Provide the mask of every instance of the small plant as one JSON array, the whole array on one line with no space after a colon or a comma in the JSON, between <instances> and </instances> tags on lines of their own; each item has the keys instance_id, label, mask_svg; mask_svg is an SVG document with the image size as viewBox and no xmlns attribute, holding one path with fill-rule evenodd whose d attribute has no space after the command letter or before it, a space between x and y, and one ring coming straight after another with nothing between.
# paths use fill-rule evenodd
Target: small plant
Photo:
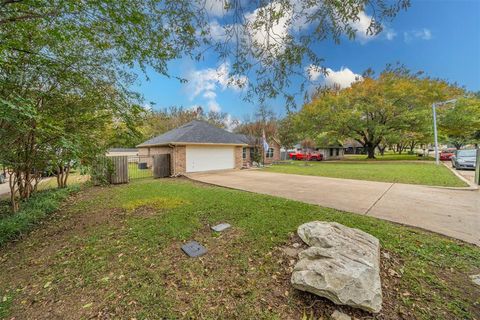
<instances>
[{"instance_id":1,"label":"small plant","mask_svg":"<svg viewBox=\"0 0 480 320\"><path fill-rule=\"evenodd\" d=\"M106 185L110 184L111 177L114 171L113 163L110 158L103 156L99 156L94 160L90 169L92 183L97 186L102 185Z\"/></svg>"}]
</instances>

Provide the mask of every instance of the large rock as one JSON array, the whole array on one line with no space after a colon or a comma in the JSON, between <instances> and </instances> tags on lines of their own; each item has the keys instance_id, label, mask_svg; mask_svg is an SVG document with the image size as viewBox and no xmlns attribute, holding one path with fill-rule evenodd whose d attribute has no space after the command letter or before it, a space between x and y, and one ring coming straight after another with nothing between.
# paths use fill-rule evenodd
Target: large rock
<instances>
[{"instance_id":1,"label":"large rock","mask_svg":"<svg viewBox=\"0 0 480 320\"><path fill-rule=\"evenodd\" d=\"M325 297L337 304L346 305L377 313L381 310L382 298L380 275L380 248L378 239L360 230L347 227L337 223L315 221L301 225L298 229L298 236L311 247L298 254L300 259L296 265L292 274L291 282L295 288Z\"/></svg>"}]
</instances>

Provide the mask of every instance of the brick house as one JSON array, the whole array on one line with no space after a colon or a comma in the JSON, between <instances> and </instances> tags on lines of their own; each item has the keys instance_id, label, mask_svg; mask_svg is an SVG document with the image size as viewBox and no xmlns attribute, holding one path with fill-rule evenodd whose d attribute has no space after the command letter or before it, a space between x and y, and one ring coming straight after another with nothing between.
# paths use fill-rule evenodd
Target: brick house
<instances>
[{"instance_id":1,"label":"brick house","mask_svg":"<svg viewBox=\"0 0 480 320\"><path fill-rule=\"evenodd\" d=\"M281 146L278 140L274 138L271 138L267 140L269 146L269 150L264 150L262 145L261 138L251 137L244 135L239 135L243 141L248 145L242 148L242 153L243 167L251 167L254 162L262 162L266 165L272 164L272 163L280 160L281 152Z\"/></svg>"},{"instance_id":2,"label":"brick house","mask_svg":"<svg viewBox=\"0 0 480 320\"><path fill-rule=\"evenodd\" d=\"M171 174L174 175L198 172L233 169L240 169L243 167L250 167L255 153L259 148L254 145L255 140L246 136L232 133L214 126L204 121L195 120L144 142L137 146L138 150L138 155L143 158L149 168L152 166L153 156L159 154L170 154L171 168ZM280 159L280 145L277 140L272 139L269 143L270 148L265 154L265 163L269 164Z\"/></svg>"}]
</instances>

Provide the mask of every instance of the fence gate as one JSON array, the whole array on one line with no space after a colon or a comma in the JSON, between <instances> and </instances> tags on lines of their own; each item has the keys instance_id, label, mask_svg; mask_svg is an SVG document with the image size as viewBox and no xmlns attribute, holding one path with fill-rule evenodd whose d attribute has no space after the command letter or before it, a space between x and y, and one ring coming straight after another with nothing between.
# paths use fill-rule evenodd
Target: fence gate
<instances>
[{"instance_id":1,"label":"fence gate","mask_svg":"<svg viewBox=\"0 0 480 320\"><path fill-rule=\"evenodd\" d=\"M114 157L110 157L112 164L113 168L113 172L111 176L111 183L114 184L128 183L129 178L128 171L128 160L127 156L112 156Z\"/></svg>"},{"instance_id":2,"label":"fence gate","mask_svg":"<svg viewBox=\"0 0 480 320\"><path fill-rule=\"evenodd\" d=\"M157 155L153 155L153 174L154 178L161 178L168 177L171 175L170 164L170 154L161 154Z\"/></svg>"}]
</instances>

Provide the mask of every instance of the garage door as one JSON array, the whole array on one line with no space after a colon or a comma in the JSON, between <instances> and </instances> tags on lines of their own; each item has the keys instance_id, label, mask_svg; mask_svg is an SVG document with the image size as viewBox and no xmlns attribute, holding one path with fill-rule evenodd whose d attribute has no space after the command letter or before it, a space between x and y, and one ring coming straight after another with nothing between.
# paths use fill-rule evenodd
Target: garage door
<instances>
[{"instance_id":1,"label":"garage door","mask_svg":"<svg viewBox=\"0 0 480 320\"><path fill-rule=\"evenodd\" d=\"M186 146L186 172L194 172L229 169L233 169L235 165L234 151L234 147L222 146Z\"/></svg>"}]
</instances>

